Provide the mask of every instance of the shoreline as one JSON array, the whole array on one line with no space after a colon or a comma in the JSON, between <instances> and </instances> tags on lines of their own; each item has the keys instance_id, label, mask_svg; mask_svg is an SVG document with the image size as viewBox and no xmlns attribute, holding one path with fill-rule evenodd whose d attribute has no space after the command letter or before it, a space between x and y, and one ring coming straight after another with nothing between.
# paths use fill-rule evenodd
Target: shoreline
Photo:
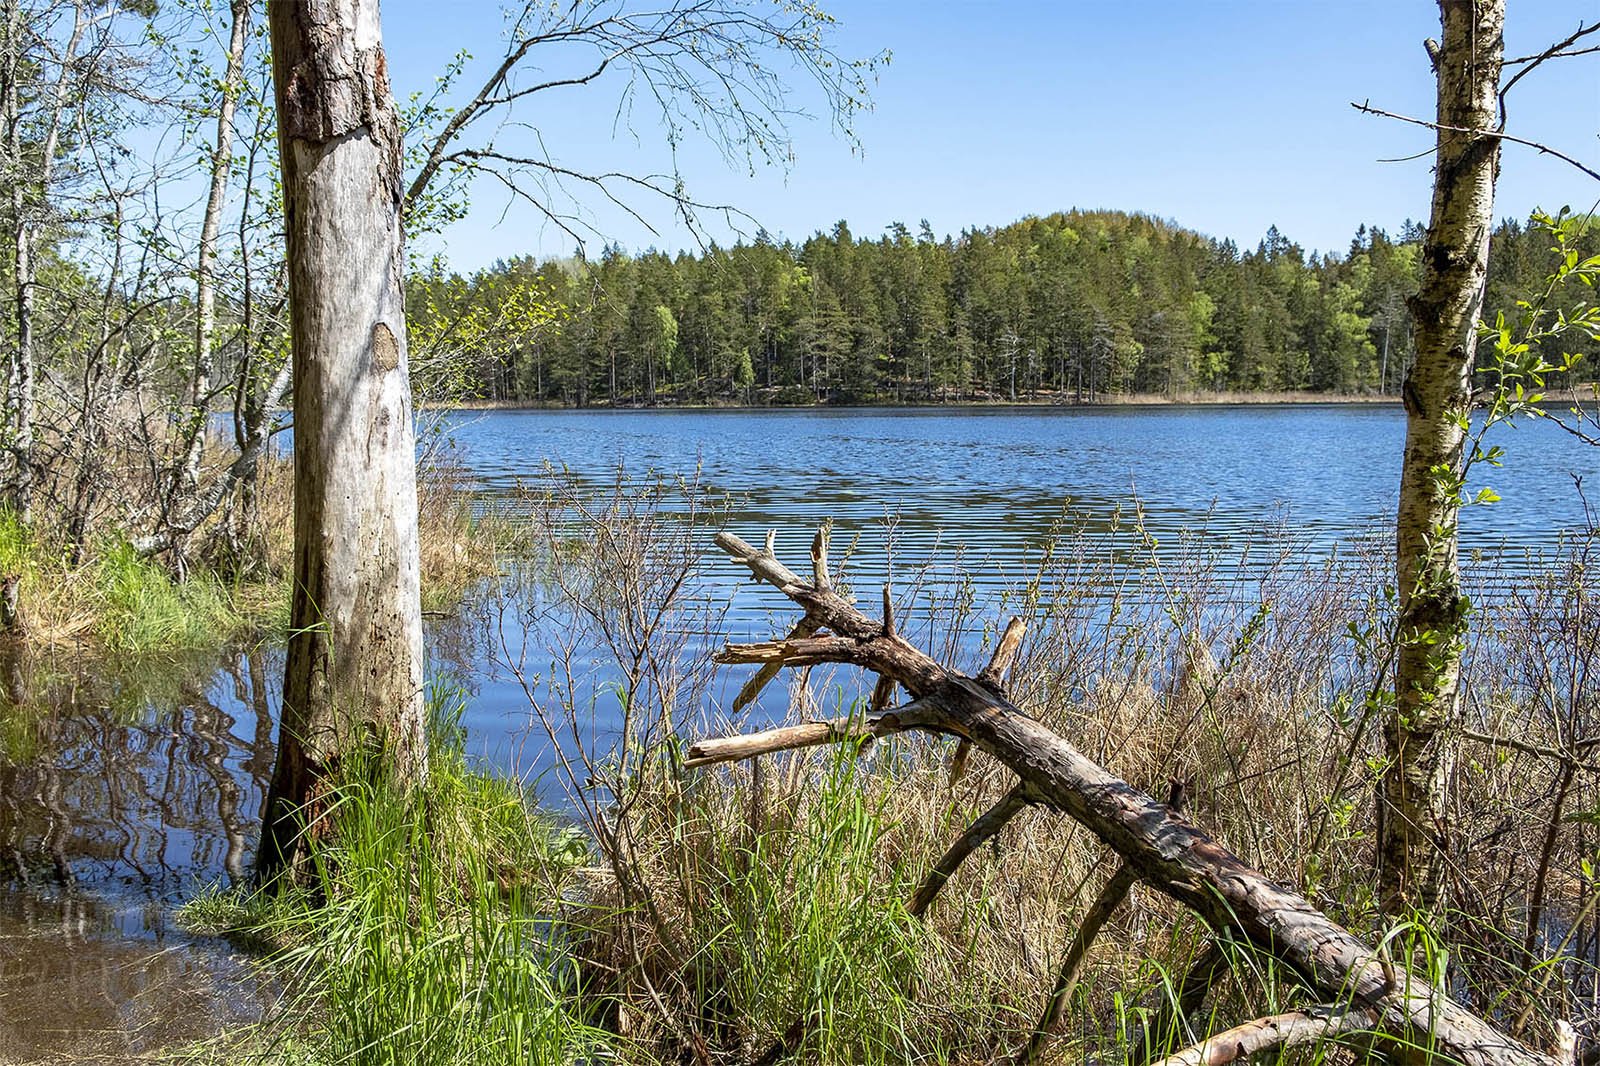
<instances>
[{"instance_id":1,"label":"shoreline","mask_svg":"<svg viewBox=\"0 0 1600 1066\"><path fill-rule=\"evenodd\" d=\"M955 402L900 401L889 399L844 403L785 404L696 402L621 403L614 405L602 402L582 406L550 402L475 400L419 404L420 409L434 411L667 411L749 411L887 409L932 409L967 410L1025 408L1088 410L1118 407L1208 407L1349 405L1354 406L1399 406L1400 396L1294 392L1221 392L1217 393L1185 393L1170 397L1157 394L1124 394L1102 397L1094 401L1074 402L1055 397L1009 400L970 400Z\"/></svg>"}]
</instances>

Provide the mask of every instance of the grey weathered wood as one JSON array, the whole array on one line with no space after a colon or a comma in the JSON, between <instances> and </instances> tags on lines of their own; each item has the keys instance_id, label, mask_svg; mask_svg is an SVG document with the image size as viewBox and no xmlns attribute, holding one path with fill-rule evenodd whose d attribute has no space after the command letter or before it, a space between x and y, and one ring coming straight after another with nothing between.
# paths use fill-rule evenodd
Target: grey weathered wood
<instances>
[{"instance_id":1,"label":"grey weathered wood","mask_svg":"<svg viewBox=\"0 0 1600 1066\"><path fill-rule=\"evenodd\" d=\"M1351 1010L1329 1005L1256 1019L1208 1037L1200 1043L1161 1060L1156 1066L1214 1066L1243 1061L1257 1054L1311 1044L1322 1044L1340 1035L1361 1032L1375 1024L1375 1012L1368 1010Z\"/></svg>"},{"instance_id":2,"label":"grey weathered wood","mask_svg":"<svg viewBox=\"0 0 1600 1066\"><path fill-rule=\"evenodd\" d=\"M1430 1048L1468 1066L1499 1064L1549 1064L1552 1060L1500 1032L1418 974L1384 964L1374 949L1324 915L1299 893L1250 867L1182 815L1124 782L1018 708L997 688L943 667L831 591L816 588L726 530L715 537L720 548L805 609L807 617L836 636L726 648L714 658L723 663L762 662L787 656L792 661L852 663L892 678L910 693L919 709L920 729L965 737L1016 772L1034 800L1069 815L1115 850L1139 880L1189 907L1212 926L1293 969L1320 997L1372 1015L1383 1049L1402 1059L1417 1057L1407 1049Z\"/></svg>"},{"instance_id":3,"label":"grey weathered wood","mask_svg":"<svg viewBox=\"0 0 1600 1066\"><path fill-rule=\"evenodd\" d=\"M732 705L733 712L738 713L755 701L770 682L781 670L784 664L780 661L773 661L765 664L742 686ZM813 635L816 629L809 621L803 620L792 629L787 640L792 640Z\"/></svg>"},{"instance_id":4,"label":"grey weathered wood","mask_svg":"<svg viewBox=\"0 0 1600 1066\"><path fill-rule=\"evenodd\" d=\"M921 708L915 704L909 704L882 714L864 718L858 716L800 723L747 734L701 740L689 747L684 763L686 769L752 758L761 755L848 740L865 741L903 731L924 724Z\"/></svg>"},{"instance_id":5,"label":"grey weathered wood","mask_svg":"<svg viewBox=\"0 0 1600 1066\"><path fill-rule=\"evenodd\" d=\"M271 874L296 852L298 823L320 817L320 789L325 776L353 745L381 737L397 778L414 781L426 772L415 457L402 287L401 128L388 81L376 0L272 0L268 7L287 231L294 389L295 567L280 739L260 860L262 872Z\"/></svg>"},{"instance_id":6,"label":"grey weathered wood","mask_svg":"<svg viewBox=\"0 0 1600 1066\"><path fill-rule=\"evenodd\" d=\"M1013 616L1009 622L995 648L990 661L978 676L978 680L998 686L1002 683L1013 662L1026 628L1021 618ZM964 774L970 755L971 741L963 737L958 743L951 760L948 778L949 786L954 787Z\"/></svg>"}]
</instances>

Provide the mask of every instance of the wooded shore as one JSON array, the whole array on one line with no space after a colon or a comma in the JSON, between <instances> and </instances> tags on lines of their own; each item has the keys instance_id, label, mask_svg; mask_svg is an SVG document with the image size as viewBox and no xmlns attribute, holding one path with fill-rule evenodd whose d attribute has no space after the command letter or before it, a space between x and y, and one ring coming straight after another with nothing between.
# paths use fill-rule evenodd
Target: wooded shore
<instances>
[{"instance_id":1,"label":"wooded shore","mask_svg":"<svg viewBox=\"0 0 1600 1066\"><path fill-rule=\"evenodd\" d=\"M424 410L503 411L547 410L639 410L662 409L704 410L762 410L820 408L937 408L958 412L965 409L982 410L1019 407L1036 408L1073 408L1194 406L1347 405L1400 405L1400 396L1311 392L1187 392L1170 396L1145 393L1102 395L1091 401L1077 401L1068 396L1042 396L1030 398L952 401L948 403L884 399L849 402L782 403L680 402L658 396L656 404L620 403L613 406L602 401L582 407L551 402L505 401L466 399L450 402L421 404Z\"/></svg>"}]
</instances>

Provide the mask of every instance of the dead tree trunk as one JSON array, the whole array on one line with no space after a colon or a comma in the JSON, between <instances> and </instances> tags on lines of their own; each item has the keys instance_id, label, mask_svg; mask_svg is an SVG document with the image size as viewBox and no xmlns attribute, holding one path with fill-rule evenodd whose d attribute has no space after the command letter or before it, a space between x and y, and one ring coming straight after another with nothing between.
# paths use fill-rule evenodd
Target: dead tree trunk
<instances>
[{"instance_id":1,"label":"dead tree trunk","mask_svg":"<svg viewBox=\"0 0 1600 1066\"><path fill-rule=\"evenodd\" d=\"M294 382L295 568L279 746L258 862L262 876L271 876L306 850L304 829L318 825L330 775L343 755L378 744L399 781L414 781L426 773L415 454L402 293L401 128L386 73L376 0L273 0L268 7L286 218Z\"/></svg>"},{"instance_id":2,"label":"dead tree trunk","mask_svg":"<svg viewBox=\"0 0 1600 1066\"><path fill-rule=\"evenodd\" d=\"M715 538L721 549L801 606L813 634L754 644L727 646L714 657L720 663L800 666L833 663L857 665L905 688L912 701L851 723L829 722L701 742L690 749L690 766L835 741L917 729L968 740L1016 772L1029 801L1070 815L1115 851L1137 880L1190 908L1212 927L1274 958L1298 974L1321 1003L1335 1005L1341 1019L1370 1019L1371 1039L1400 1061L1418 1061L1432 1054L1469 1066L1497 1064L1550 1064L1553 1060L1504 1035L1424 978L1385 957L1321 913L1300 894L1253 869L1168 805L1126 784L1011 703L996 680L949 671L904 640L888 622L867 617L832 590L823 565L808 582L777 561L770 547L761 551L725 531ZM812 559L827 559L821 532Z\"/></svg>"}]
</instances>

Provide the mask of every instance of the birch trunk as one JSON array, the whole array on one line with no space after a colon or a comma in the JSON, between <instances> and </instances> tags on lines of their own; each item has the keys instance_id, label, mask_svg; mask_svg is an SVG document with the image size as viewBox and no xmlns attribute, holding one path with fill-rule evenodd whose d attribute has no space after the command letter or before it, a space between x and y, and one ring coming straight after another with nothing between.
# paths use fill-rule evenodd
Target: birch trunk
<instances>
[{"instance_id":1,"label":"birch trunk","mask_svg":"<svg viewBox=\"0 0 1600 1066\"><path fill-rule=\"evenodd\" d=\"M1381 786L1379 856L1381 901L1390 914L1414 907L1432 910L1441 898L1450 827L1446 790L1459 696L1460 658L1466 631L1467 602L1461 588L1457 552L1458 480L1462 470L1477 325L1481 312L1498 161L1497 98L1502 57L1503 0L1440 0L1443 35L1436 57L1438 134L1431 217L1423 248L1422 289L1410 301L1416 357L1403 389L1407 428L1397 516L1397 576L1401 637L1396 666L1396 708L1385 724L1386 767Z\"/></svg>"},{"instance_id":2,"label":"birch trunk","mask_svg":"<svg viewBox=\"0 0 1600 1066\"><path fill-rule=\"evenodd\" d=\"M73 23L56 78L46 99L46 131L40 145L38 168L30 175L25 170L22 128L26 103L18 93L24 63L20 4L12 0L5 5L7 69L4 104L7 129L7 150L11 164L24 172L10 181L16 344L8 369L6 417L9 423L7 444L15 465L10 504L24 526L32 524L35 475L34 440L35 390L35 292L37 283L35 254L41 213L47 209L63 123L85 29L85 4L80 0L73 8ZM31 185L35 196L27 195Z\"/></svg>"},{"instance_id":3,"label":"birch trunk","mask_svg":"<svg viewBox=\"0 0 1600 1066\"><path fill-rule=\"evenodd\" d=\"M205 448L210 407L215 306L214 262L217 254L225 196L231 167L234 119L242 78L244 53L251 17L249 0L231 0L231 33L216 129L216 141L212 149L210 185L203 221L196 268L196 306L195 349L191 406L186 432L185 455L168 509L195 492Z\"/></svg>"},{"instance_id":4,"label":"birch trunk","mask_svg":"<svg viewBox=\"0 0 1600 1066\"><path fill-rule=\"evenodd\" d=\"M426 774L414 441L402 296L401 131L386 74L377 0L272 0L268 7L286 216L294 390L295 574L279 747L258 863L263 878L299 865L309 839L322 832L330 773L356 747L381 746L398 781L412 783Z\"/></svg>"}]
</instances>

